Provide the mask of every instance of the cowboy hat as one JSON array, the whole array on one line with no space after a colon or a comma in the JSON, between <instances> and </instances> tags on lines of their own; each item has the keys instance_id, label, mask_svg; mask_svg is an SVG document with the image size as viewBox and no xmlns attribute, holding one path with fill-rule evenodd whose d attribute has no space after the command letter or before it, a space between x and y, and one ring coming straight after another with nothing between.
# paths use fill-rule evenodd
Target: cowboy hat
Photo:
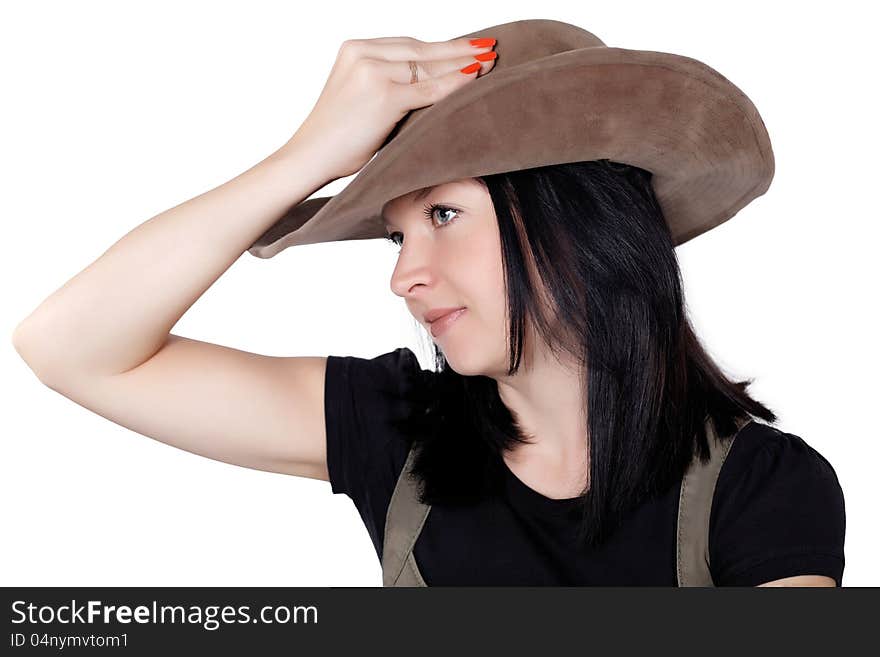
<instances>
[{"instance_id":1,"label":"cowboy hat","mask_svg":"<svg viewBox=\"0 0 880 657\"><path fill-rule=\"evenodd\" d=\"M595 35L577 26L555 20L529 19L492 26L457 38L496 37L496 63L491 71L429 106L410 111L394 128L377 152L338 195L308 199L294 206L247 249L255 257L270 258L291 246L332 241L379 238L385 235L382 207L391 199L427 187L461 179L564 163L604 159L633 165L651 172L654 191L677 246L723 223L768 189L774 174L775 162L767 130L755 106L743 92L721 74L698 60L670 53L608 47Z\"/></svg>"}]
</instances>

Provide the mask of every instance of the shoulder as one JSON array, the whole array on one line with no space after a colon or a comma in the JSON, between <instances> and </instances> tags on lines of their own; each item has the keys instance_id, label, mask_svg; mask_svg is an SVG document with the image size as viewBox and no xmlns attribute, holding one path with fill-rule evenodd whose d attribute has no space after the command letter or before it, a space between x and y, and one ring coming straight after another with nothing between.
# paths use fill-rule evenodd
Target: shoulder
<instances>
[{"instance_id":1,"label":"shoulder","mask_svg":"<svg viewBox=\"0 0 880 657\"><path fill-rule=\"evenodd\" d=\"M380 558L382 554L385 513L409 450L407 434L403 422L409 414L409 383L421 370L416 356L409 348L401 347L372 358L336 355L328 356L325 386L325 416L327 440L327 468L333 494L344 493L350 498L361 515Z\"/></svg>"},{"instance_id":2,"label":"shoulder","mask_svg":"<svg viewBox=\"0 0 880 657\"><path fill-rule=\"evenodd\" d=\"M377 410L402 410L402 406L411 395L414 385L427 371L422 370L415 354L408 347L401 347L372 358L332 355L327 358L325 385L325 397L332 407L342 401L341 407L333 409L343 413L348 410L355 410L355 406Z\"/></svg>"},{"instance_id":3,"label":"shoulder","mask_svg":"<svg viewBox=\"0 0 880 657\"><path fill-rule=\"evenodd\" d=\"M372 377L374 383L384 385L403 382L406 375L421 370L417 357L409 347L401 347L372 358L353 356L332 355L327 358L328 368L332 368L342 379Z\"/></svg>"},{"instance_id":4,"label":"shoulder","mask_svg":"<svg viewBox=\"0 0 880 657\"><path fill-rule=\"evenodd\" d=\"M777 475L781 473L792 475L806 476L837 481L836 472L830 462L817 450L809 444L800 436L786 432L757 420L752 420L742 427L736 436L721 471L719 479L732 479L757 466L761 466L766 474L769 469L775 470Z\"/></svg>"},{"instance_id":5,"label":"shoulder","mask_svg":"<svg viewBox=\"0 0 880 657\"><path fill-rule=\"evenodd\" d=\"M825 492L840 487L835 469L826 457L801 437L753 419L743 427L736 436L719 474L718 489L730 492L745 488L749 485L758 486L766 492L792 490L804 485L817 486Z\"/></svg>"},{"instance_id":6,"label":"shoulder","mask_svg":"<svg viewBox=\"0 0 880 657\"><path fill-rule=\"evenodd\" d=\"M845 529L845 509L843 492L834 468L822 454L799 436L754 420L742 428L734 439L716 483L710 519L710 559L713 576L730 584L751 585L800 573L827 574L840 582L843 564L843 545Z\"/></svg>"},{"instance_id":7,"label":"shoulder","mask_svg":"<svg viewBox=\"0 0 880 657\"><path fill-rule=\"evenodd\" d=\"M404 443L402 433L397 424L407 417L409 406L408 395L409 381L421 370L416 356L409 348L401 347L372 358L334 355L328 356L325 383L325 420L326 424L328 469L334 492L357 493L356 483L367 484L363 476L363 471L385 463L389 479L394 468L402 465L408 448Z\"/></svg>"}]
</instances>

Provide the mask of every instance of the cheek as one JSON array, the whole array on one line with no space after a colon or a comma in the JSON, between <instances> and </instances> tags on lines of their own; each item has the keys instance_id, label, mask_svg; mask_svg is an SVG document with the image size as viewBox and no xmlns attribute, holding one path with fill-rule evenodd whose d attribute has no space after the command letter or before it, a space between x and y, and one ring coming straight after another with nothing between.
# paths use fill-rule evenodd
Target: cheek
<instances>
[{"instance_id":1,"label":"cheek","mask_svg":"<svg viewBox=\"0 0 880 657\"><path fill-rule=\"evenodd\" d=\"M469 306L468 329L463 340L452 349L448 357L453 368L463 374L503 373L507 371L507 335L506 296L504 292L504 278L497 224L490 230L476 230L468 234L467 239L456 240L454 254L449 253L444 274L460 294L461 302Z\"/></svg>"},{"instance_id":2,"label":"cheek","mask_svg":"<svg viewBox=\"0 0 880 657\"><path fill-rule=\"evenodd\" d=\"M506 322L505 314L506 298L504 291L504 278L498 234L496 230L473 235L467 242L465 247L461 249L462 261L456 277L465 297L475 306L476 314L487 325L497 328Z\"/></svg>"}]
</instances>

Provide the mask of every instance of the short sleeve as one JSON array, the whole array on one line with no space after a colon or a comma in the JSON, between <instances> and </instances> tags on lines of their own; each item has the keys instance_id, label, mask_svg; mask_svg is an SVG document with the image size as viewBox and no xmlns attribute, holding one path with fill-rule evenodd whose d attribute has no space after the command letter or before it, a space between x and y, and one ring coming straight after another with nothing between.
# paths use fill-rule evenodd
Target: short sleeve
<instances>
[{"instance_id":1,"label":"short sleeve","mask_svg":"<svg viewBox=\"0 0 880 657\"><path fill-rule=\"evenodd\" d=\"M833 467L823 456L799 437L754 420L740 430L722 467L716 486L710 520L710 570L716 586L755 586L765 582L803 574L827 575L841 587L844 566L845 508L843 492Z\"/></svg>"},{"instance_id":2,"label":"short sleeve","mask_svg":"<svg viewBox=\"0 0 880 657\"><path fill-rule=\"evenodd\" d=\"M391 352L369 359L351 356L328 356L326 366L324 395L327 465L332 494L345 494L353 501L369 532L380 558L385 516L393 490L408 453L408 444L394 424L408 412L407 386L408 376L420 367L414 353L409 348L399 348Z\"/></svg>"}]
</instances>

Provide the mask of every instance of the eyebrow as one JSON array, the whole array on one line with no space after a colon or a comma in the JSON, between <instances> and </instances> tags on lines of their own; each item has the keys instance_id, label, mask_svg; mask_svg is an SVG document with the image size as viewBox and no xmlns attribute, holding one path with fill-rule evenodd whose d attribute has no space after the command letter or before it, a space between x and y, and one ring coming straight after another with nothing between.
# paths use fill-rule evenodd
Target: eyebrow
<instances>
[{"instance_id":1,"label":"eyebrow","mask_svg":"<svg viewBox=\"0 0 880 657\"><path fill-rule=\"evenodd\" d=\"M430 186L426 187L419 191L419 193L415 196L415 200L420 200L426 196L434 189L440 185Z\"/></svg>"},{"instance_id":2,"label":"eyebrow","mask_svg":"<svg viewBox=\"0 0 880 657\"><path fill-rule=\"evenodd\" d=\"M430 192L441 185L436 185L430 186L420 189L414 198L415 202L416 201L420 200L427 196ZM391 224L383 214L381 217L385 228L387 229Z\"/></svg>"}]
</instances>

